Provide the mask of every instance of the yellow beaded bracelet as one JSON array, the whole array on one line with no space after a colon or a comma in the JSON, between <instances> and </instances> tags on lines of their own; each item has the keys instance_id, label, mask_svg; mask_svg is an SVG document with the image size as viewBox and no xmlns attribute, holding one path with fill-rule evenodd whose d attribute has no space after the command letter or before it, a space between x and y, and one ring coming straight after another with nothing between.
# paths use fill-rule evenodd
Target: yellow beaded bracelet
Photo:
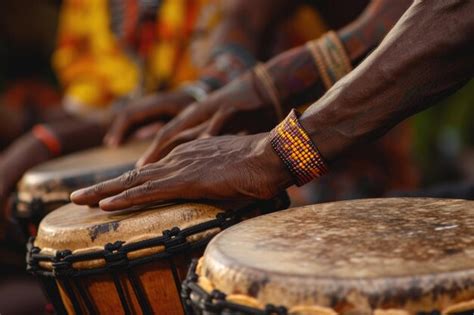
<instances>
[{"instance_id":1,"label":"yellow beaded bracelet","mask_svg":"<svg viewBox=\"0 0 474 315\"><path fill-rule=\"evenodd\" d=\"M297 112L293 109L287 117L276 127L271 131L271 143L272 147L288 169L295 179L297 185L300 186L305 184L327 172L327 166L319 151L299 122Z\"/></svg>"}]
</instances>

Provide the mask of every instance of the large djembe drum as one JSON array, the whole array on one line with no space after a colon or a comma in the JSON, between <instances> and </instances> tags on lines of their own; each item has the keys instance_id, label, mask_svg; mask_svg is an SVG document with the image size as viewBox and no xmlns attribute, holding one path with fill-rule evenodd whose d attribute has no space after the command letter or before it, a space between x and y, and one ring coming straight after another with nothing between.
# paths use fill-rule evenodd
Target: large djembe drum
<instances>
[{"instance_id":1,"label":"large djembe drum","mask_svg":"<svg viewBox=\"0 0 474 315\"><path fill-rule=\"evenodd\" d=\"M211 241L199 263L194 263L184 284L182 293L189 314L294 314L302 315L359 314L392 314L397 315L420 314L474 314L474 201L430 199L391 198L336 202L296 208L252 219L232 227L217 236Z\"/></svg>"},{"instance_id":2,"label":"large djembe drum","mask_svg":"<svg viewBox=\"0 0 474 315\"><path fill-rule=\"evenodd\" d=\"M125 172L134 168L134 164L147 148L150 143L148 140L130 143L118 148L112 148L100 147L87 150L55 159L39 165L33 168L25 174L18 185L16 203L13 212L13 217L19 221L28 234L34 234L41 219L49 212L69 202L69 196L72 191L118 176Z\"/></svg>"},{"instance_id":3,"label":"large djembe drum","mask_svg":"<svg viewBox=\"0 0 474 315\"><path fill-rule=\"evenodd\" d=\"M105 212L99 209L71 204L62 207L48 214L40 224L37 237L30 239L27 257L28 270L39 277L56 311L60 314L182 314L183 310L180 301L180 286L192 257L200 256L209 240L221 230L246 218L289 206L287 196L270 201L264 201L237 209L224 210L210 205L191 203L152 207L148 209Z\"/></svg>"}]
</instances>

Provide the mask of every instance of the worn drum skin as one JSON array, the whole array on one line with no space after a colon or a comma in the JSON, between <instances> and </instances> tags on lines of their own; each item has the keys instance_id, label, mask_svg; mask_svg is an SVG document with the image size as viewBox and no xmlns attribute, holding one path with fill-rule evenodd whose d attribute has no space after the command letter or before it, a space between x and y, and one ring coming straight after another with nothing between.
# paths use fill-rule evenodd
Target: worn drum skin
<instances>
[{"instance_id":1,"label":"worn drum skin","mask_svg":"<svg viewBox=\"0 0 474 315\"><path fill-rule=\"evenodd\" d=\"M51 211L69 202L69 196L72 191L118 176L127 171L133 169L135 163L149 145L150 141L140 141L127 144L118 148L111 148L101 147L87 150L48 161L33 168L24 175L18 186L17 200L13 215L18 219L37 225L44 216Z\"/></svg>"},{"instance_id":2,"label":"worn drum skin","mask_svg":"<svg viewBox=\"0 0 474 315\"><path fill-rule=\"evenodd\" d=\"M203 257L184 283L183 292L190 313L204 314L269 314L401 314L474 314L474 201L419 198L390 198L335 202L290 209L252 219L232 227L219 235L209 244ZM262 312L267 305L267 313Z\"/></svg>"},{"instance_id":3,"label":"worn drum skin","mask_svg":"<svg viewBox=\"0 0 474 315\"><path fill-rule=\"evenodd\" d=\"M183 314L179 293L181 282L184 278L191 258L201 256L205 246L213 236L223 229L241 220L257 214L279 209L287 206L287 198L261 202L238 209L225 210L210 205L195 203L154 206L144 209L133 209L114 212L105 212L97 208L68 204L48 214L41 223L36 239L31 238L27 256L28 270L39 277L58 313L81 314Z\"/></svg>"}]
</instances>

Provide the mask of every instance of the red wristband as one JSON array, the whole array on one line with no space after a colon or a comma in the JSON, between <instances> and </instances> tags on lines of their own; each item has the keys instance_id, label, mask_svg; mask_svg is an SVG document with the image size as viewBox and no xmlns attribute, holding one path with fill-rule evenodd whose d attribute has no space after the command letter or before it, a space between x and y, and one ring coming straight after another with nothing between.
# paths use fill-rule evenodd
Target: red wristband
<instances>
[{"instance_id":1,"label":"red wristband","mask_svg":"<svg viewBox=\"0 0 474 315\"><path fill-rule=\"evenodd\" d=\"M303 185L320 176L327 172L327 166L324 160L316 146L301 125L298 120L297 112L293 109L287 117L276 127L271 131L271 144L273 148L290 172L294 178L298 186Z\"/></svg>"},{"instance_id":2,"label":"red wristband","mask_svg":"<svg viewBox=\"0 0 474 315\"><path fill-rule=\"evenodd\" d=\"M45 125L39 124L40 125L35 125L32 130L32 133L35 138L45 145L48 150L55 156L56 156L60 155L61 151L61 144L59 140L53 132L47 127Z\"/></svg>"}]
</instances>

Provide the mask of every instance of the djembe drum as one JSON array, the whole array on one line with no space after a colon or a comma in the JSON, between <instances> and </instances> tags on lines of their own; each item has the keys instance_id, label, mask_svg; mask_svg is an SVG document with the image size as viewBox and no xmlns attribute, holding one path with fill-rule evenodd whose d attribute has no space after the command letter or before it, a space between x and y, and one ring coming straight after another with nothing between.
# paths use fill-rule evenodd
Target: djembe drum
<instances>
[{"instance_id":1,"label":"djembe drum","mask_svg":"<svg viewBox=\"0 0 474 315\"><path fill-rule=\"evenodd\" d=\"M24 175L18 186L16 204L13 210L13 217L18 221L27 235L34 235L41 219L49 212L69 202L69 196L72 191L118 176L127 171L133 169L135 163L151 142L141 141L130 143L118 148L110 148L100 147L87 150L52 160L33 168Z\"/></svg>"},{"instance_id":2,"label":"djembe drum","mask_svg":"<svg viewBox=\"0 0 474 315\"><path fill-rule=\"evenodd\" d=\"M189 314L255 314L296 314L300 315L363 314L387 315L430 314L474 314L474 201L409 198L391 198L336 202L296 208L252 219L232 227L215 237L208 246L203 257L198 263L194 262L184 283L182 294Z\"/></svg>"},{"instance_id":3,"label":"djembe drum","mask_svg":"<svg viewBox=\"0 0 474 315\"><path fill-rule=\"evenodd\" d=\"M117 212L104 212L99 209L71 204L62 207L48 214L40 224L37 237L30 239L27 257L28 270L39 277L48 296L59 314L67 313L72 314L182 314L183 310L180 301L180 286L192 257L201 256L205 246L212 237L221 230L241 220L259 214L288 207L288 200L286 195L271 201L262 201L253 205L231 210L224 210L210 205L190 203L153 207L139 211L125 210Z\"/></svg>"}]
</instances>

